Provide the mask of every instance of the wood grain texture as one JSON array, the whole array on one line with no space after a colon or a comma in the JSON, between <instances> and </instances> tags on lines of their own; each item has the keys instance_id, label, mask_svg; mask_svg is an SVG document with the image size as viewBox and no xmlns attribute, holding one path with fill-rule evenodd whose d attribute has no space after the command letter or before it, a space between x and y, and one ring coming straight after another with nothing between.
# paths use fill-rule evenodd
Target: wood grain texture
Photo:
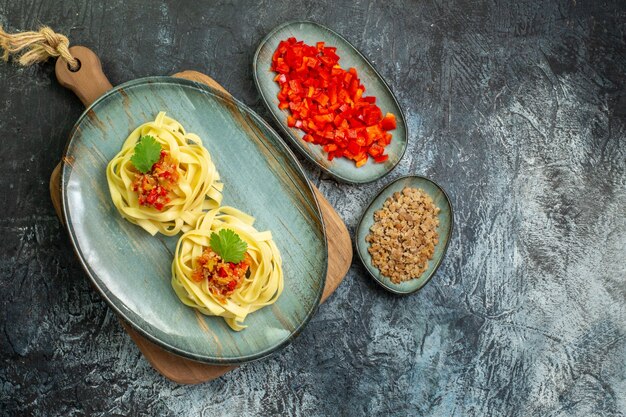
<instances>
[{"instance_id":1,"label":"wood grain texture","mask_svg":"<svg viewBox=\"0 0 626 417\"><path fill-rule=\"evenodd\" d=\"M56 85L53 64L26 68L0 64L1 129L4 163L0 165L0 214L0 415L5 416L262 416L481 416L619 417L626 411L626 294L624 285L626 242L626 73L626 4L620 0L593 2L558 0L317 1L144 1L134 0L86 1L0 0L0 22L5 30L33 29L42 22L69 36L72 43L89 45L99 52L105 72L114 80L128 80L190 68L208 73L267 120L272 120L253 83L251 64L257 43L275 26L298 17L317 21L344 35L369 58L391 86L404 110L411 135L404 159L386 179L359 187L337 183L305 160L308 176L336 209L353 235L362 211L386 182L407 174L428 175L447 190L455 210L455 228L445 260L429 284L416 294L398 298L376 285L358 261L353 262L347 278L319 310L300 337L279 355L240 367L208 384L179 386L156 374L85 276L49 201L47 180L64 148L69 132L84 108L71 92Z\"/></svg>"},{"instance_id":2,"label":"wood grain texture","mask_svg":"<svg viewBox=\"0 0 626 417\"><path fill-rule=\"evenodd\" d=\"M197 384L209 381L219 377L228 372L236 368L236 366L223 366L209 365L193 361L171 353L163 349L151 342L141 335L128 324L122 320L119 321L130 336L144 356L156 371L170 380L180 384Z\"/></svg>"},{"instance_id":3,"label":"wood grain texture","mask_svg":"<svg viewBox=\"0 0 626 417\"><path fill-rule=\"evenodd\" d=\"M55 74L58 81L62 86L72 91L81 101L86 108L103 94L113 87L103 72L100 60L96 54L91 50L85 47L79 46L73 46L69 50L72 55L79 60L81 67L76 71L71 71L64 60L58 59L55 64ZM60 186L60 179L63 160L55 166L50 177L49 188L50 196L56 213L59 219L63 222Z\"/></svg>"},{"instance_id":4,"label":"wood grain texture","mask_svg":"<svg viewBox=\"0 0 626 417\"><path fill-rule=\"evenodd\" d=\"M70 70L66 62L62 59L57 59L55 66L55 72L57 80L63 87L67 88L77 95L85 107L89 106L105 92L111 89L112 85L102 71L101 63L97 55L93 51L88 48L80 46L73 46L69 50L73 57L79 60L80 68L75 71Z\"/></svg>"}]
</instances>

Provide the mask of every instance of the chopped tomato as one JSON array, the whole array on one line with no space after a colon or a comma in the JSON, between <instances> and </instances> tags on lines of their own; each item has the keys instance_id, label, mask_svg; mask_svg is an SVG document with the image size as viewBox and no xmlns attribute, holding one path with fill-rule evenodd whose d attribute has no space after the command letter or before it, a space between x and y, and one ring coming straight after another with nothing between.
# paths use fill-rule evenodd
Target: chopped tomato
<instances>
[{"instance_id":1,"label":"chopped tomato","mask_svg":"<svg viewBox=\"0 0 626 417\"><path fill-rule=\"evenodd\" d=\"M252 261L251 257L246 253L243 260L238 263L224 262L220 256L209 247L204 250L202 254L195 259L196 265L190 277L194 282L199 283L206 281L209 290L222 304L226 303L226 299L236 291L243 283Z\"/></svg>"},{"instance_id":2,"label":"chopped tomato","mask_svg":"<svg viewBox=\"0 0 626 417\"><path fill-rule=\"evenodd\" d=\"M135 179L132 183L132 190L136 192L138 196L138 203L143 206L149 206L153 207L157 210L161 211L167 203L171 201L169 194L180 177L177 169L178 163L175 159L171 157L167 151L161 150L160 159L154 164L149 172L145 173L135 173Z\"/></svg>"},{"instance_id":3,"label":"chopped tomato","mask_svg":"<svg viewBox=\"0 0 626 417\"><path fill-rule=\"evenodd\" d=\"M364 165L370 156L377 162L383 162L389 157L383 153L393 137L387 132L396 128L395 116L388 112L384 117L381 110L376 104L376 97L364 95L366 89L360 80L356 68L343 69L339 64L339 57L336 53L336 48L326 46L324 42L317 42L314 47L292 37L280 42L272 58L272 68L278 75L273 79L279 84L280 90L277 96L279 108L291 112L286 121L289 127L301 129L305 132L304 141L323 146L329 160L338 157L345 157L354 161L357 167Z\"/></svg>"}]
</instances>

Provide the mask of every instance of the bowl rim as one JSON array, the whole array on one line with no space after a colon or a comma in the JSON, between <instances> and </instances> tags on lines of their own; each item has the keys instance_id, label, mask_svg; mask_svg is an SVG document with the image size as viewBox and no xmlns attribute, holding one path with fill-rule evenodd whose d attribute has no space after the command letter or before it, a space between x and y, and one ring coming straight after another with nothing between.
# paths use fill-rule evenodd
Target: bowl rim
<instances>
[{"instance_id":1,"label":"bowl rim","mask_svg":"<svg viewBox=\"0 0 626 417\"><path fill-rule=\"evenodd\" d=\"M405 296L412 294L421 290L430 282L442 263L447 253L448 248L454 229L454 210L450 199L444 188L430 178L420 175L407 174L399 177L389 182L380 189L371 200L361 215L356 227L355 238L356 251L361 262L368 273L374 280L378 284L388 291L395 294ZM417 178L428 181L441 191L450 209L450 228L441 256L436 262L434 268L421 286L409 291L401 291L396 288L390 286L380 280L372 273L361 252L361 248L359 236L359 230L361 229L362 223L367 213L381 194L394 184L409 178Z\"/></svg>"},{"instance_id":2,"label":"bowl rim","mask_svg":"<svg viewBox=\"0 0 626 417\"><path fill-rule=\"evenodd\" d=\"M278 133L260 116L246 105L230 95L202 83L172 76L149 76L131 80L113 87L88 106L74 124L63 152L62 161L69 161L68 152L75 140L75 136L80 126L98 104L103 102L111 96L119 94L126 88L138 85L162 82L181 85L201 90L233 104L252 115L257 121L277 138L277 143L293 161L296 172L304 178L309 192L315 205L317 220L321 227L324 252L325 258L320 285L314 297L314 305L288 337L279 343L266 349L253 354L228 358L224 358L190 352L182 348L175 346L144 329L128 314L113 302L107 293L108 289L106 285L100 286L94 276L98 275L84 258L75 235L75 228L70 219L67 190L68 176L72 165L64 162L61 172L61 195L63 220L76 256L93 286L111 309L117 314L118 318L122 320L141 335L161 348L173 354L199 362L211 365L237 365L262 359L287 346L298 336L318 310L323 292L325 287L328 268L328 248L326 228L319 203L310 182L297 158Z\"/></svg>"},{"instance_id":3,"label":"bowl rim","mask_svg":"<svg viewBox=\"0 0 626 417\"><path fill-rule=\"evenodd\" d=\"M406 117L403 109L393 91L385 79L378 71L371 61L365 56L350 42L340 34L325 26L310 20L303 19L289 21L279 25L270 31L260 42L253 57L253 75L255 86L264 104L273 118L279 126L281 131L289 138L289 142L291 142L305 158L314 164L324 172L333 178L342 182L353 185L370 183L378 180L388 175L396 168L403 158L408 147L410 133ZM283 121L276 116L272 110L273 106L268 100L262 92L259 79L257 75L257 71L260 52L264 46L277 32L286 27L298 24L309 24L327 31L336 36L350 46L370 67L376 76L381 80L383 85L399 110L405 129L405 141L402 149L395 164L381 174L365 180L354 180L341 175L325 167L312 156L304 147L301 142L301 139L294 136Z\"/></svg>"}]
</instances>

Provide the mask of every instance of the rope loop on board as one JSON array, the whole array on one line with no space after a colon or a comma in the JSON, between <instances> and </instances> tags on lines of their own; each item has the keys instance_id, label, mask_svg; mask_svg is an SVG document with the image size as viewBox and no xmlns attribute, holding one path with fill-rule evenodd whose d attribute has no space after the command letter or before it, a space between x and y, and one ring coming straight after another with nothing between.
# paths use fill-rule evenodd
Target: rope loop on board
<instances>
[{"instance_id":1,"label":"rope loop on board","mask_svg":"<svg viewBox=\"0 0 626 417\"><path fill-rule=\"evenodd\" d=\"M80 68L80 64L78 60L72 56L69 50L69 39L64 35L54 32L49 26L43 26L37 31L29 31L12 34L6 33L0 26L0 46L4 51L2 58L7 62L10 56L20 54L16 61L21 65L26 66L45 61L51 58L60 57L67 62L71 70L75 71Z\"/></svg>"}]
</instances>

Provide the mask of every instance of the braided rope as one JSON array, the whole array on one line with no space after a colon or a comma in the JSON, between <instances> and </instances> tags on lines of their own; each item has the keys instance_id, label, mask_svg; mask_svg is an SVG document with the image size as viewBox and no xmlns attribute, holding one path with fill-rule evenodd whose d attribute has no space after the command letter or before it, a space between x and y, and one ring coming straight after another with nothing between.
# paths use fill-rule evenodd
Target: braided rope
<instances>
[{"instance_id":1,"label":"braided rope","mask_svg":"<svg viewBox=\"0 0 626 417\"><path fill-rule=\"evenodd\" d=\"M72 70L77 70L79 67L79 61L71 55L69 51L69 41L67 37L61 34L56 33L50 28L45 26L36 31L31 31L12 34L8 34L0 26L0 46L4 51L2 57L6 62L11 55L21 54L17 60L21 65L26 66L39 62L43 62L52 57L60 57L66 61Z\"/></svg>"}]
</instances>

